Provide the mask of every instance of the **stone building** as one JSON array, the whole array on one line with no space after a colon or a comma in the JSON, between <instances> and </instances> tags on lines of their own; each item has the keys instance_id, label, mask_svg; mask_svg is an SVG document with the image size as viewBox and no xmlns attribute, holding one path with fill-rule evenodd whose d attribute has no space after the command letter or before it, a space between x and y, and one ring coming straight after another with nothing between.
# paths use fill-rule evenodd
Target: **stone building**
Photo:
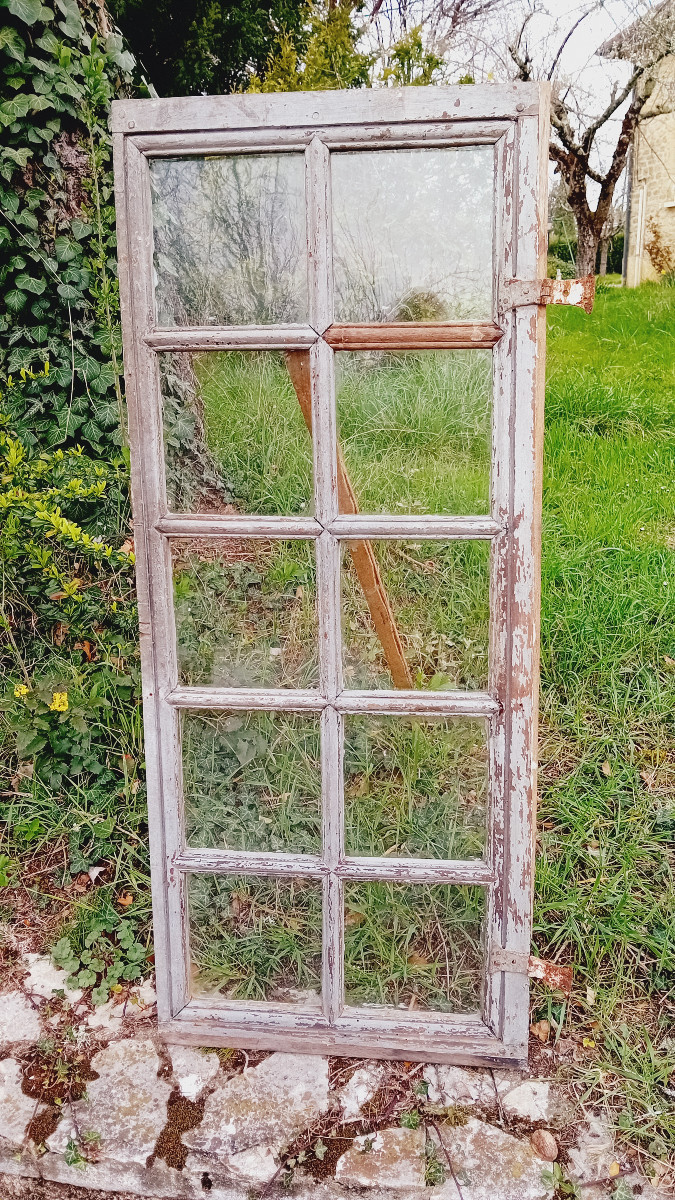
<instances>
[{"instance_id":1,"label":"stone building","mask_svg":"<svg viewBox=\"0 0 675 1200\"><path fill-rule=\"evenodd\" d=\"M636 132L629 160L628 203L626 217L626 248L624 256L624 276L627 286L636 286L645 280L656 279L664 271L675 271L675 52L662 59L655 69L655 86L643 110L643 118ZM675 0L664 0L654 8L652 21L637 21L600 46L599 53L607 57L620 58L639 63L652 55L654 46L671 38L675 17Z\"/></svg>"}]
</instances>

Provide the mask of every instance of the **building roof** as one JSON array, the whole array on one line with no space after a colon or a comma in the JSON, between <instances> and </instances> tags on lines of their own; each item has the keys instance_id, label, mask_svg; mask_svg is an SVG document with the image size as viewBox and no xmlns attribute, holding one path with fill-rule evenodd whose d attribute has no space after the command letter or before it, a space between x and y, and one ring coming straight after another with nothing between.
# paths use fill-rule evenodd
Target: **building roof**
<instances>
[{"instance_id":1,"label":"building roof","mask_svg":"<svg viewBox=\"0 0 675 1200\"><path fill-rule=\"evenodd\" d=\"M670 41L673 53L675 50L675 0L662 0L646 11L643 15L628 26L604 42L596 52L603 57L628 60L636 63L655 58L654 50L658 45Z\"/></svg>"}]
</instances>

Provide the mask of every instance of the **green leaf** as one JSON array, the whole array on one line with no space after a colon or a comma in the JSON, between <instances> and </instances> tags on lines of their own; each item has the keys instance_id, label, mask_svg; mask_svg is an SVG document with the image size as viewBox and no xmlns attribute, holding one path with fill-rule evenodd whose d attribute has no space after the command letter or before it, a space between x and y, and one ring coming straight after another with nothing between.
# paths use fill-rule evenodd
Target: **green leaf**
<instances>
[{"instance_id":1,"label":"green leaf","mask_svg":"<svg viewBox=\"0 0 675 1200\"><path fill-rule=\"evenodd\" d=\"M78 240L91 234L92 230L92 226L79 218L74 218L71 223L71 230L74 237Z\"/></svg>"},{"instance_id":2,"label":"green leaf","mask_svg":"<svg viewBox=\"0 0 675 1200\"><path fill-rule=\"evenodd\" d=\"M27 294L17 289L13 289L5 294L5 304L10 311L17 312L23 307L27 299Z\"/></svg>"},{"instance_id":3,"label":"green leaf","mask_svg":"<svg viewBox=\"0 0 675 1200\"><path fill-rule=\"evenodd\" d=\"M81 298L81 291L73 285L64 283L57 286L57 291L61 298L67 301L74 301Z\"/></svg>"},{"instance_id":4,"label":"green leaf","mask_svg":"<svg viewBox=\"0 0 675 1200\"><path fill-rule=\"evenodd\" d=\"M0 31L0 49L5 48L7 52L10 56L18 61L23 61L25 57L25 44L19 34L13 27L5 26Z\"/></svg>"},{"instance_id":5,"label":"green leaf","mask_svg":"<svg viewBox=\"0 0 675 1200\"><path fill-rule=\"evenodd\" d=\"M41 0L3 0L3 7L7 7L12 14L28 25L32 25L40 19L44 19L43 14L44 9Z\"/></svg>"},{"instance_id":6,"label":"green leaf","mask_svg":"<svg viewBox=\"0 0 675 1200\"><path fill-rule=\"evenodd\" d=\"M42 294L46 287L46 281L43 279L37 279L26 274L22 274L16 277L16 285L25 291L31 292L38 295Z\"/></svg>"}]
</instances>

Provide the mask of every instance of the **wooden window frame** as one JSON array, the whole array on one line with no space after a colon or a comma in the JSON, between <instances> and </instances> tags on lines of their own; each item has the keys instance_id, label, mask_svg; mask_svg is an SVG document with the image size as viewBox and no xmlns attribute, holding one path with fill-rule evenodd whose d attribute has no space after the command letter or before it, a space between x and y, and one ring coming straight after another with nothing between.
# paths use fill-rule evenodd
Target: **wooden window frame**
<instances>
[{"instance_id":1,"label":"wooden window frame","mask_svg":"<svg viewBox=\"0 0 675 1200\"><path fill-rule=\"evenodd\" d=\"M533 286L514 301L512 281L543 281L546 263L546 187L549 95L545 84L479 86L115 101L112 110L125 372L128 402L143 688L159 1029L175 1042L502 1066L526 1062L528 1029L527 955L530 949L536 785L542 436L545 312ZM337 149L460 146L494 146L494 279L492 320L375 326L333 324L331 307L330 152ZM152 215L148 157L291 150L305 153L309 264L309 322L305 325L157 329L154 316ZM365 348L490 348L493 362L492 484L490 516L433 516L339 515L337 499L337 441L333 370L334 350ZM306 350L310 357L316 517L176 514L168 511L165 490L158 352L241 349ZM342 688L340 653L340 552L342 539L357 538L489 539L491 546L489 680L486 692L349 691ZM309 538L316 542L320 675L318 691L179 687L171 580L171 539L185 536L242 537ZM345 857L343 841L342 725L345 712L488 718L490 825L485 861L455 862ZM179 721L181 709L317 711L322 735L323 850L321 856L188 849L183 825ZM488 894L483 1012L475 1016L343 1008L343 880L482 884ZM186 872L314 877L323 881L324 935L321 1011L278 1003L190 998L186 883Z\"/></svg>"}]
</instances>

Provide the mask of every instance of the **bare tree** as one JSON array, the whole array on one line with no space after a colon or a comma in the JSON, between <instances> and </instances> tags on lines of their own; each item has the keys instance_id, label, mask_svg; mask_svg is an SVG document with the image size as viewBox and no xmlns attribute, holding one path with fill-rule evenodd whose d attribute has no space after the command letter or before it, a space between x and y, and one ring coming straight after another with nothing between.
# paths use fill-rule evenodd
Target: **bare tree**
<instances>
[{"instance_id":1,"label":"bare tree","mask_svg":"<svg viewBox=\"0 0 675 1200\"><path fill-rule=\"evenodd\" d=\"M412 79L407 78L397 81L425 83L433 81L422 69L423 62L431 57L438 63L438 71L434 73L433 82L456 82L459 75L469 75L472 58L492 20L500 14L513 8L518 0L371 0L362 14L362 42L374 55L376 62L374 77L378 82L391 66L392 57L396 58L397 47L414 44L415 34L420 36L419 67Z\"/></svg>"},{"instance_id":2,"label":"bare tree","mask_svg":"<svg viewBox=\"0 0 675 1200\"><path fill-rule=\"evenodd\" d=\"M604 0L594 0L566 29L547 64L535 63L528 45L528 28L534 15L541 12L540 0L535 1L522 21L517 34L508 47L520 80L547 78L552 84L550 156L564 181L568 202L575 216L577 228L577 276L594 273L598 246L612 223L612 208L616 186L625 167L629 149L637 127L647 114L655 115L654 105L647 106L656 84L659 63L675 50L675 0L666 0L652 8L636 5L635 18L625 30L597 49L604 57L621 58L633 64L628 79L623 85L615 84L605 108L592 117L579 98L572 81L562 74L561 65L563 54L571 39L582 32L583 24L591 14L606 6ZM608 123L624 109L618 133L605 170L598 170L592 163L599 133L608 131ZM590 207L589 181L599 186L595 208ZM659 111L666 111L673 103L667 102Z\"/></svg>"}]
</instances>

